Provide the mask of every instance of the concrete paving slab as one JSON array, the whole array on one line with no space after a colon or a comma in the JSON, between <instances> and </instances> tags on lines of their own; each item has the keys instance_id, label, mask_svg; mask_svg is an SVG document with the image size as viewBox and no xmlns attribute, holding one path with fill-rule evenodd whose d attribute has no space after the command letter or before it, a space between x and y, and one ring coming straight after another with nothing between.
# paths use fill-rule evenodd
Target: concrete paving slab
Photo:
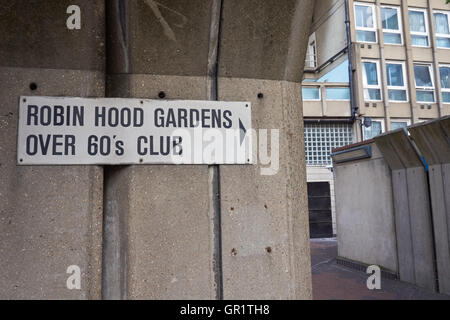
<instances>
[{"instance_id":1,"label":"concrete paving slab","mask_svg":"<svg viewBox=\"0 0 450 320\"><path fill-rule=\"evenodd\" d=\"M337 252L337 243L336 239L314 239L310 241L311 249L313 296L313 300L450 300L450 296L436 293L430 290L424 289L402 281L389 279L381 277L381 290L368 290L366 283L369 275L364 272L336 264Z\"/></svg>"}]
</instances>

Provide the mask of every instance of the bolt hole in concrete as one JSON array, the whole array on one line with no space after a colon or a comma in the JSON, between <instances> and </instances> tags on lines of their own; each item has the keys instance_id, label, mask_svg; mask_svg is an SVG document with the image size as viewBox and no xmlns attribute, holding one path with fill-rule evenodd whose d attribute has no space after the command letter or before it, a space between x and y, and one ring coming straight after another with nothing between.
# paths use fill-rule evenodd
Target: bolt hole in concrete
<instances>
[{"instance_id":1,"label":"bolt hole in concrete","mask_svg":"<svg viewBox=\"0 0 450 320\"><path fill-rule=\"evenodd\" d=\"M166 96L166 95L164 91L160 91L158 94L158 96L160 99L164 99Z\"/></svg>"},{"instance_id":2,"label":"bolt hole in concrete","mask_svg":"<svg viewBox=\"0 0 450 320\"><path fill-rule=\"evenodd\" d=\"M257 97L259 98L257 99L263 99L264 97L263 93L258 93Z\"/></svg>"},{"instance_id":3,"label":"bolt hole in concrete","mask_svg":"<svg viewBox=\"0 0 450 320\"><path fill-rule=\"evenodd\" d=\"M265 251L270 254L272 252L272 248L271 247L267 247L266 246Z\"/></svg>"},{"instance_id":4,"label":"bolt hole in concrete","mask_svg":"<svg viewBox=\"0 0 450 320\"><path fill-rule=\"evenodd\" d=\"M33 82L32 83L31 82L29 86L30 90L32 90L33 91L37 89L37 84Z\"/></svg>"}]
</instances>

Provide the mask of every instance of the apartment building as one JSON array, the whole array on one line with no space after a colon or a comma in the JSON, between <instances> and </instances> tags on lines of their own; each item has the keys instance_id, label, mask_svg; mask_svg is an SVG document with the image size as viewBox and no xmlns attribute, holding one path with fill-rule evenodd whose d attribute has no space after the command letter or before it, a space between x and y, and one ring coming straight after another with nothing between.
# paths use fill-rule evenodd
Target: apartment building
<instances>
[{"instance_id":1,"label":"apartment building","mask_svg":"<svg viewBox=\"0 0 450 320\"><path fill-rule=\"evenodd\" d=\"M308 177L311 229L312 236L326 236L336 232L334 225L334 192L330 153L332 148L369 139L383 132L450 114L450 5L444 0L321 0L316 3L314 19L310 34L303 86L306 156Z\"/></svg>"}]
</instances>

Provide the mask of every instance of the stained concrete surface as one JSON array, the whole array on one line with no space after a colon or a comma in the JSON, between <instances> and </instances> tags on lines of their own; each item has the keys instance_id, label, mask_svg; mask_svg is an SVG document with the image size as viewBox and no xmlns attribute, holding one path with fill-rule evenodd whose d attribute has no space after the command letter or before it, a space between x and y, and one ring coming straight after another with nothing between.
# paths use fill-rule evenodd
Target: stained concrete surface
<instances>
[{"instance_id":1,"label":"stained concrete surface","mask_svg":"<svg viewBox=\"0 0 450 320\"><path fill-rule=\"evenodd\" d=\"M308 244L309 236L306 187L306 168L303 154L304 148L302 120L297 108L301 105L300 84L284 81L254 79L218 78L219 100L251 101L252 105L252 128L256 130L267 128L280 128L279 167L276 175L261 175L261 168L270 166L259 163L252 166L221 166L221 195L224 299L311 299L310 257ZM272 140L270 152L275 152L276 148ZM263 93L263 98L258 98L258 92Z\"/></svg>"},{"instance_id":2,"label":"stained concrete surface","mask_svg":"<svg viewBox=\"0 0 450 320\"><path fill-rule=\"evenodd\" d=\"M432 292L432 291L420 288L408 283L397 280L393 280L381 277L381 290L369 290L366 285L367 280L369 275L364 272L336 264L337 250L337 243L336 239L314 239L310 241L311 249L313 296L313 300L450 300L450 296Z\"/></svg>"}]
</instances>

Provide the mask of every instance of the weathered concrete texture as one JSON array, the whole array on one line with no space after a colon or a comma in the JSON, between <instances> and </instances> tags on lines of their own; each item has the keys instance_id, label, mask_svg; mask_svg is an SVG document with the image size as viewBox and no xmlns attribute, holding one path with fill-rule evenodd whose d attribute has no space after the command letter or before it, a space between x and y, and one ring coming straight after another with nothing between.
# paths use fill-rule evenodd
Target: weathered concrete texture
<instances>
[{"instance_id":1,"label":"weathered concrete texture","mask_svg":"<svg viewBox=\"0 0 450 320\"><path fill-rule=\"evenodd\" d=\"M119 185L118 191L128 193L128 204L120 206L120 215L128 217L120 222L126 224L120 228L122 245L126 257L121 259L121 263L127 262L120 269L125 274L126 284L120 289L125 291L121 296L130 299L214 299L216 294L213 270L211 235L211 217L209 211L208 166L129 166L121 169L120 179L114 182ZM139 75L111 75L108 81L110 88L109 93L116 96L127 96L157 98L158 91L164 91L168 99L206 99L206 79L202 77Z\"/></svg>"},{"instance_id":2,"label":"weathered concrete texture","mask_svg":"<svg viewBox=\"0 0 450 320\"><path fill-rule=\"evenodd\" d=\"M16 142L19 100L19 95L88 96L104 96L104 2L83 0L77 2L81 9L82 30L67 30L66 20L69 16L65 9L74 2L68 0L34 1L19 0L15 1L2 1L0 5L0 95L2 103L0 107L0 173L2 177L0 184L0 297L6 299L18 298L25 299L87 299L100 298L101 284L102 176L102 171L99 167L16 166ZM78 265L82 271L81 290L70 290L65 286L69 275L65 272L70 265ZM31 83L36 84L36 89L31 91Z\"/></svg>"},{"instance_id":3,"label":"weathered concrete texture","mask_svg":"<svg viewBox=\"0 0 450 320\"><path fill-rule=\"evenodd\" d=\"M188 76L205 76L207 71L206 64L209 41L211 0L161 0L157 1L151 0L139 0L123 1L113 0L108 4L109 20L108 50L115 53L108 56L108 74L121 73Z\"/></svg>"},{"instance_id":4,"label":"weathered concrete texture","mask_svg":"<svg viewBox=\"0 0 450 320\"><path fill-rule=\"evenodd\" d=\"M311 286L307 200L302 117L301 112L301 89L300 84L282 81L218 78L219 100L240 100L252 102L252 124L254 129L278 129L280 134L279 147L279 168L270 176L261 175L261 168L269 166L257 164L250 166L221 166L221 194L224 299L311 299ZM270 141L270 130L268 136L272 152L277 141ZM258 100L258 93L263 93L264 97ZM257 136L253 143L258 143Z\"/></svg>"},{"instance_id":5,"label":"weathered concrete texture","mask_svg":"<svg viewBox=\"0 0 450 320\"><path fill-rule=\"evenodd\" d=\"M379 136L375 138L376 143L392 172L393 194L396 224L396 233L399 262L399 271L400 279L417 284L419 286L432 290L436 290L435 264L433 230L427 179L425 169L405 131L400 129Z\"/></svg>"},{"instance_id":6,"label":"weathered concrete texture","mask_svg":"<svg viewBox=\"0 0 450 320\"><path fill-rule=\"evenodd\" d=\"M52 0L40 1L17 0L13 1L0 1L0 66L46 68L57 69L104 70L105 43L104 38L104 25L105 17L103 1L80 0L75 2L70 0ZM79 5L81 12L81 30L69 30L66 26L66 21L69 16L66 12L67 8L74 4Z\"/></svg>"},{"instance_id":7,"label":"weathered concrete texture","mask_svg":"<svg viewBox=\"0 0 450 320\"><path fill-rule=\"evenodd\" d=\"M450 127L450 117L446 117L431 122L413 126L408 129L413 140L429 165L429 170L428 174L429 178L430 191L434 230L434 241L436 252L436 258L439 286L439 291L450 295L450 187L450 142L444 128Z\"/></svg>"},{"instance_id":8,"label":"weathered concrete texture","mask_svg":"<svg viewBox=\"0 0 450 320\"><path fill-rule=\"evenodd\" d=\"M434 233L435 237L436 257L439 285L439 291L450 295L450 186L450 163L446 163L446 164L430 166L429 173L430 191L433 217Z\"/></svg>"},{"instance_id":9,"label":"weathered concrete texture","mask_svg":"<svg viewBox=\"0 0 450 320\"><path fill-rule=\"evenodd\" d=\"M311 22L314 1L287 1L225 0L223 5L218 68L219 73L218 88L218 100L240 100L252 102L252 123L254 129L279 129L279 168L275 169L272 176L261 176L261 166L256 157L254 166L220 166L221 193L223 281L224 299L311 299L311 285L308 220L304 152L301 86L296 83L302 80L308 33Z\"/></svg>"},{"instance_id":10,"label":"weathered concrete texture","mask_svg":"<svg viewBox=\"0 0 450 320\"><path fill-rule=\"evenodd\" d=\"M395 273L398 269L393 202L392 196L391 173L387 164L375 144L371 142L372 158L347 162L334 165L335 184L336 196L338 255L340 257L370 265L374 264Z\"/></svg>"},{"instance_id":11,"label":"weathered concrete texture","mask_svg":"<svg viewBox=\"0 0 450 320\"><path fill-rule=\"evenodd\" d=\"M239 0L225 0L223 6L220 46L219 76L226 77L281 80L300 82L302 81L306 49L315 1L309 0L291 0L287 1L271 0L249 0L245 1Z\"/></svg>"},{"instance_id":12,"label":"weathered concrete texture","mask_svg":"<svg viewBox=\"0 0 450 320\"><path fill-rule=\"evenodd\" d=\"M126 177L119 183L125 183L129 191L129 208L120 214L127 215L126 266L127 281L126 298L204 299L220 297L221 289L217 282L222 268L224 281L223 290L225 298L240 299L263 298L311 298L311 288L308 225L300 85L287 82L244 79L267 79L301 81L313 1L223 1L219 47L214 49L216 25L211 17L212 10L219 7L211 1L147 1L108 1L109 32L111 58L108 65L108 96L157 98L162 90L166 99L211 99L216 61L208 61L216 49L220 53L217 65L223 78L218 81L218 100L254 101L254 128L281 129L281 162L279 174L269 177L261 177L259 170L260 166L228 166L220 168L222 221L223 265L217 265L215 259L219 250L214 227L217 220L216 211L212 210L211 177L207 166L153 166L124 168ZM227 213L232 206L247 214L241 220L229 219ZM259 92L264 93L264 100L256 99ZM228 255L234 247L238 255Z\"/></svg>"},{"instance_id":13,"label":"weathered concrete texture","mask_svg":"<svg viewBox=\"0 0 450 320\"><path fill-rule=\"evenodd\" d=\"M16 139L18 118L19 96L36 94L43 95L99 96L104 93L103 74L89 71L71 71L40 69L8 68L2 67L0 71L0 95L2 102L0 109L0 211L0 299L100 299L101 263L102 187L102 171L99 167L16 166ZM66 271L70 265L78 265L82 271L81 290L68 290L65 282L69 276ZM38 88L34 92L29 89L30 82L36 82Z\"/></svg>"}]
</instances>

